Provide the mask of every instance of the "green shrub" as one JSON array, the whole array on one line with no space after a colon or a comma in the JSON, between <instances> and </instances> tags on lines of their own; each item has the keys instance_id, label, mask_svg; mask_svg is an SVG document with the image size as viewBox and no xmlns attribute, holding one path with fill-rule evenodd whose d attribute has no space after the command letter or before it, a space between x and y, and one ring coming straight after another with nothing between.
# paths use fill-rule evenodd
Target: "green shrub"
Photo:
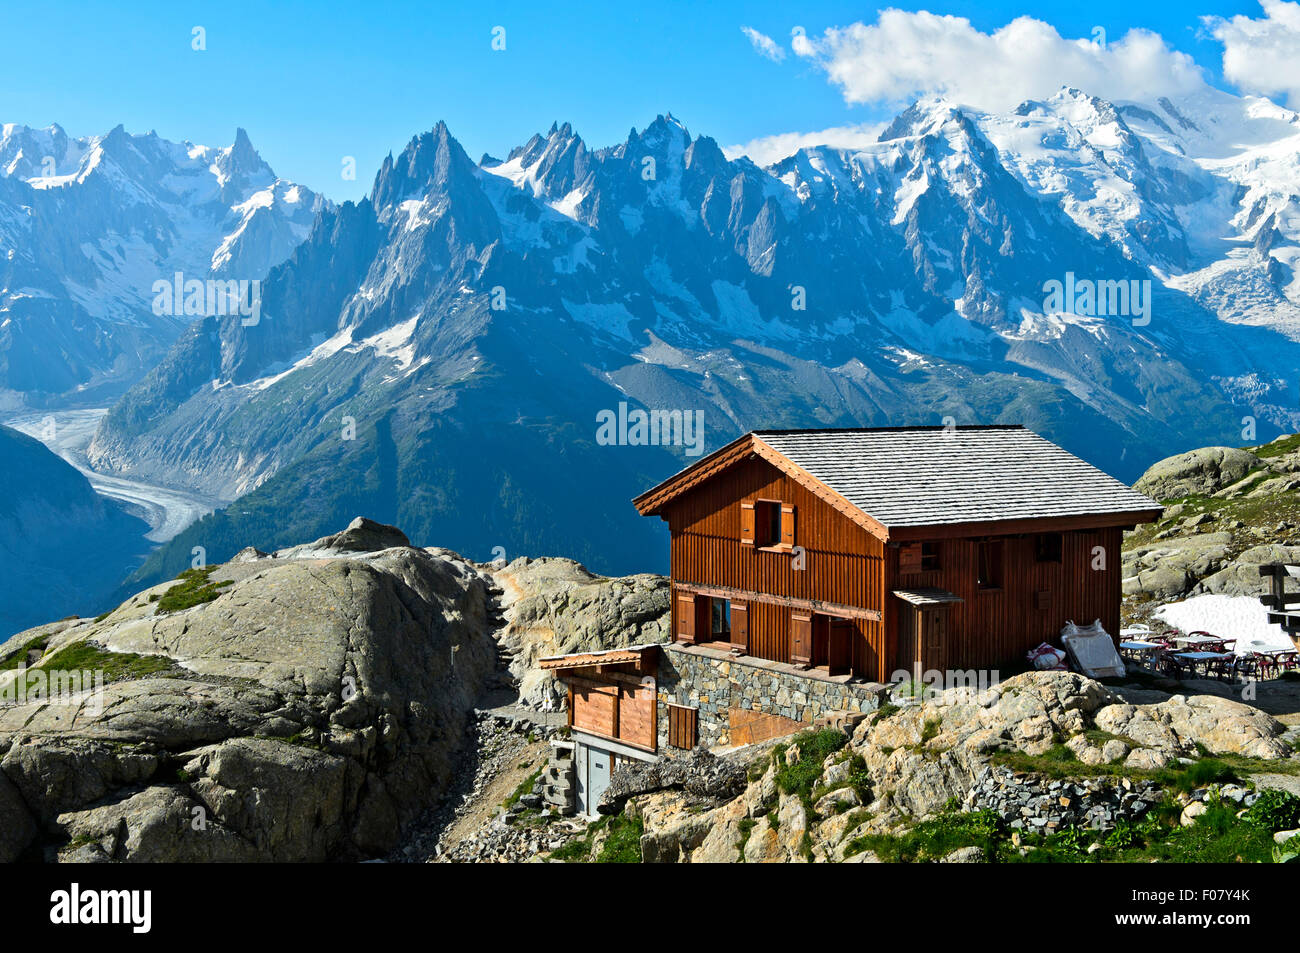
<instances>
[{"instance_id":1,"label":"green shrub","mask_svg":"<svg viewBox=\"0 0 1300 953\"><path fill-rule=\"evenodd\" d=\"M25 664L29 653L35 650L44 648L52 637L52 633L45 633L26 642L0 660L0 671L13 670Z\"/></svg>"},{"instance_id":2,"label":"green shrub","mask_svg":"<svg viewBox=\"0 0 1300 953\"><path fill-rule=\"evenodd\" d=\"M798 795L808 806L813 788L823 772L823 763L828 756L843 748L848 742L847 734L835 729L825 729L818 731L808 731L795 736L792 743L799 752L799 760L791 764L787 756L787 746L780 746L774 750L773 756L777 764L775 779L778 788L782 793Z\"/></svg>"},{"instance_id":3,"label":"green shrub","mask_svg":"<svg viewBox=\"0 0 1300 953\"><path fill-rule=\"evenodd\" d=\"M1300 828L1300 798L1290 792L1274 789L1266 789L1260 793L1256 802L1245 814L1245 821L1270 832Z\"/></svg>"},{"instance_id":4,"label":"green shrub","mask_svg":"<svg viewBox=\"0 0 1300 953\"><path fill-rule=\"evenodd\" d=\"M892 716L901 710L900 706L891 703L887 703L879 708L873 716L870 723L872 727L878 724L882 721Z\"/></svg>"},{"instance_id":5,"label":"green shrub","mask_svg":"<svg viewBox=\"0 0 1300 953\"><path fill-rule=\"evenodd\" d=\"M920 744L924 745L929 741L938 736L942 727L942 718L937 718L926 719L923 725L921 736Z\"/></svg>"}]
</instances>

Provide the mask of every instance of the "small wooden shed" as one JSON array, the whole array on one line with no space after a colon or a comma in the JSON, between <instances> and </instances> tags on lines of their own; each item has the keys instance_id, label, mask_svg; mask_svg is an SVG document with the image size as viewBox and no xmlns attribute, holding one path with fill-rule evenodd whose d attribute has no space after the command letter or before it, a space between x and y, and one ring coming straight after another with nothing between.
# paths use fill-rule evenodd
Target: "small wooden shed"
<instances>
[{"instance_id":1,"label":"small wooden shed","mask_svg":"<svg viewBox=\"0 0 1300 953\"><path fill-rule=\"evenodd\" d=\"M568 688L568 721L574 743L577 809L589 816L595 816L595 809L618 764L626 760L653 760L657 752L657 679L658 645L648 645L549 657L539 660L539 667L556 675Z\"/></svg>"}]
</instances>

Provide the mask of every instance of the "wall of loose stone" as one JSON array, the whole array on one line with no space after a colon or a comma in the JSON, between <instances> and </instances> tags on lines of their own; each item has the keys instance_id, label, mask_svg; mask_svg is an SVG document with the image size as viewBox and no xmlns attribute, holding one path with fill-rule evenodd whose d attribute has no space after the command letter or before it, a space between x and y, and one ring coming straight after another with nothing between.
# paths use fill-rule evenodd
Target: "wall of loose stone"
<instances>
[{"instance_id":1,"label":"wall of loose stone","mask_svg":"<svg viewBox=\"0 0 1300 953\"><path fill-rule=\"evenodd\" d=\"M668 703L698 708L698 743L705 747L724 747L763 739L755 735L753 712L788 720L791 730L811 725L836 713L863 713L877 710L887 699L888 686L873 683L833 680L792 669L789 665L747 657L719 656L671 643L661 646L658 671L658 729L660 745L667 745Z\"/></svg>"}]
</instances>

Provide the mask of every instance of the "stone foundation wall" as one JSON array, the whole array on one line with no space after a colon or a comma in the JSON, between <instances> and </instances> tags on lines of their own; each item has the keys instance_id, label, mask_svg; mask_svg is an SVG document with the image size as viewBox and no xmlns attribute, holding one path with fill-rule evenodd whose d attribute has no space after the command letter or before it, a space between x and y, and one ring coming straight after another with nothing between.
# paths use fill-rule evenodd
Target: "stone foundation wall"
<instances>
[{"instance_id":1,"label":"stone foundation wall","mask_svg":"<svg viewBox=\"0 0 1300 953\"><path fill-rule=\"evenodd\" d=\"M756 742L836 719L836 715L876 711L887 699L888 687L876 683L833 680L793 669L789 666L760 659L706 654L671 643L661 646L658 671L658 731L660 745L667 745L668 704L698 708L698 744L704 747L723 747Z\"/></svg>"}]
</instances>

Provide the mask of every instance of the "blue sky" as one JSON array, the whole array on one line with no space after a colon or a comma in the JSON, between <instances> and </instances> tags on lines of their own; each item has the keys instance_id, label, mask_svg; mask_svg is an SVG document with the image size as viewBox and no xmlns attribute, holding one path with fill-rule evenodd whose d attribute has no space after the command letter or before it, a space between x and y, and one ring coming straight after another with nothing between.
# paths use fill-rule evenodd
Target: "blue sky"
<instances>
[{"instance_id":1,"label":"blue sky","mask_svg":"<svg viewBox=\"0 0 1300 953\"><path fill-rule=\"evenodd\" d=\"M573 3L548 11L535 3L368 3L321 1L309 4L39 4L6 4L0 8L0 36L6 37L2 121L42 126L57 122L74 135L98 134L121 122L132 132L155 130L164 137L224 146L240 125L279 174L341 199L364 195L383 156L442 118L475 160L485 151L500 155L555 120L570 121L591 146L610 145L669 109L696 134L710 134L724 146L791 131L804 131L875 121L893 111L890 103L846 104L842 91L812 59L788 53L779 63L760 56L740 29L748 25L787 47L795 25L816 37L829 28L877 19L875 6L846 3ZM1172 49L1188 54L1219 84L1223 46L1202 28L1201 15L1261 17L1258 2L1137 3L1105 1L1090 3L899 3L896 8L967 17L976 30L989 32L1024 14L1048 22L1066 39L1088 38L1099 25L1113 41L1136 26L1156 31ZM344 155L356 158L357 181L344 181L340 173ZM193 27L205 28L206 50L191 49ZM506 50L492 50L492 29L505 27Z\"/></svg>"}]
</instances>

